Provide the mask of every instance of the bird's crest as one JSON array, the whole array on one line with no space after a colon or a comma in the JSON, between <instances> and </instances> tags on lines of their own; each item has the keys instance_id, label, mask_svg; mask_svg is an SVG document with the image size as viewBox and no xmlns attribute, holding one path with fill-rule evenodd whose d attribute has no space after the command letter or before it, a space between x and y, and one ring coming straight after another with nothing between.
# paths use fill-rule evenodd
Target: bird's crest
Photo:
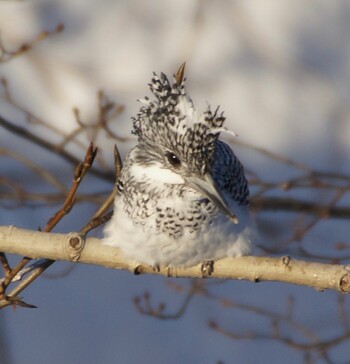
<instances>
[{"instance_id":1,"label":"bird's crest","mask_svg":"<svg viewBox=\"0 0 350 364\"><path fill-rule=\"evenodd\" d=\"M150 85L150 89L156 99L151 101L148 97L138 101L144 103L135 119L133 119L133 129L132 133L138 136L139 142L154 147L166 149L176 154L199 172L204 173L205 167L211 164L215 147L215 143L218 138L221 131L226 130L223 126L225 119L222 112L220 114L217 107L213 113L209 106L204 113L200 114L191 99L187 94L185 90L185 83L186 79L184 75L185 64L182 64L174 76L174 80L171 85L167 77L163 72L159 76L154 72Z\"/></svg>"}]
</instances>

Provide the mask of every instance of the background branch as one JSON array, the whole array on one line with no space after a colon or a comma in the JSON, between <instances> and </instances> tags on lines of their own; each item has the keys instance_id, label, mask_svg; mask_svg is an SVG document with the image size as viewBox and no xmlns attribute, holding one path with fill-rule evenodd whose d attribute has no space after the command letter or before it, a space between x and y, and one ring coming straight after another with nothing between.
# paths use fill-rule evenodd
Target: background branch
<instances>
[{"instance_id":1,"label":"background branch","mask_svg":"<svg viewBox=\"0 0 350 364\"><path fill-rule=\"evenodd\" d=\"M54 144L22 127L16 125L10 122L4 118L0 114L0 125L7 130L18 136L30 141L35 144L59 156L75 166L81 161L73 155L65 150L62 146ZM100 178L110 181L114 178L113 174L109 172L102 171L93 167L89 171Z\"/></svg>"}]
</instances>

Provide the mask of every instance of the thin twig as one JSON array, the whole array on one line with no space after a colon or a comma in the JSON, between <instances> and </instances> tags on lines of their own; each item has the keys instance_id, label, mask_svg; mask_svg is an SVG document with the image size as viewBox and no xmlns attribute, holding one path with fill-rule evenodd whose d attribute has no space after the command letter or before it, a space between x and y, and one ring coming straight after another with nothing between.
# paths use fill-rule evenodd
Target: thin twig
<instances>
[{"instance_id":1,"label":"thin twig","mask_svg":"<svg viewBox=\"0 0 350 364\"><path fill-rule=\"evenodd\" d=\"M64 216L70 212L75 202L75 196L78 188L81 182L85 176L87 172L92 165L97 153L97 148L94 149L93 145L91 142L86 153L84 162L77 165L74 176L72 185L69 191L63 206L54 216L50 218L44 229L44 231L48 232L52 230L56 225Z\"/></svg>"},{"instance_id":2,"label":"thin twig","mask_svg":"<svg viewBox=\"0 0 350 364\"><path fill-rule=\"evenodd\" d=\"M348 219L350 216L350 208L346 207L331 207L315 202L308 202L303 200L292 198L266 197L251 197L251 205L254 210L259 211L284 211L293 213L294 212L301 212L315 215L324 217L326 216L334 218Z\"/></svg>"},{"instance_id":3,"label":"thin twig","mask_svg":"<svg viewBox=\"0 0 350 364\"><path fill-rule=\"evenodd\" d=\"M198 280L193 280L191 286L187 291L182 303L181 303L176 311L172 313L165 313L166 304L161 302L156 306L152 305L150 300L151 296L147 291L141 296L136 296L133 301L136 308L141 314L163 320L174 320L178 319L183 316L189 305L192 299L198 291L201 291L202 287L202 282Z\"/></svg>"},{"instance_id":4,"label":"thin twig","mask_svg":"<svg viewBox=\"0 0 350 364\"><path fill-rule=\"evenodd\" d=\"M116 144L114 147L114 160L115 166L116 182L112 191L107 198L93 216L90 220L80 231L81 234L86 235L90 231L95 228L103 224L109 220L112 216L114 212L110 212L104 215L111 205L112 205L118 190L118 182L121 176L123 166L119 150Z\"/></svg>"},{"instance_id":5,"label":"thin twig","mask_svg":"<svg viewBox=\"0 0 350 364\"><path fill-rule=\"evenodd\" d=\"M32 133L28 130L19 126L13 124L8 121L0 115L0 125L14 134L23 138L35 144L40 146L49 151L61 157L70 163L76 165L79 163L79 160L74 156L61 147L50 142L45 139L38 136ZM107 181L112 181L114 177L112 173L99 170L100 169L92 168L90 170L91 174L96 176Z\"/></svg>"},{"instance_id":6,"label":"thin twig","mask_svg":"<svg viewBox=\"0 0 350 364\"><path fill-rule=\"evenodd\" d=\"M9 51L4 45L0 37L0 63L5 62L7 62L14 58L22 55L26 52L32 49L37 43L41 42L51 35L57 34L63 31L64 29L64 25L60 22L53 30L43 31L38 34L34 39L29 42L23 44L13 51Z\"/></svg>"},{"instance_id":7,"label":"thin twig","mask_svg":"<svg viewBox=\"0 0 350 364\"><path fill-rule=\"evenodd\" d=\"M37 164L26 157L14 151L9 151L11 150L1 147L0 148L0 155L6 156L13 159L17 161L31 170L32 170L35 175L40 176L44 180L53 186L59 191L66 194L66 188L63 183L60 182L57 177L47 170Z\"/></svg>"},{"instance_id":8,"label":"thin twig","mask_svg":"<svg viewBox=\"0 0 350 364\"><path fill-rule=\"evenodd\" d=\"M6 295L5 294L6 289L13 279L25 266L31 259L26 257L24 257L11 271L9 275L4 277L6 278L1 284L4 299L0 303L0 308L10 305L18 305L30 307L16 296L45 271L49 267L56 261L49 259L42 261L40 265L35 267L31 273L27 275L25 279L20 283ZM45 232L51 232L52 230L63 217L70 212L74 204L77 190L81 182L92 165L97 153L97 148L94 148L91 142L86 152L85 158L83 163L79 163L76 169L72 184L62 208L52 217L49 220L44 229Z\"/></svg>"}]
</instances>

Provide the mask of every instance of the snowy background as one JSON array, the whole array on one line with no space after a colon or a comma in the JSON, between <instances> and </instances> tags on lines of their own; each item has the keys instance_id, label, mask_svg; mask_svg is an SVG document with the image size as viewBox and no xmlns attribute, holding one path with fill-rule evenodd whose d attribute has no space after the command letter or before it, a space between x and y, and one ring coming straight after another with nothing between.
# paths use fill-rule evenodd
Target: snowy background
<instances>
[{"instance_id":1,"label":"snowy background","mask_svg":"<svg viewBox=\"0 0 350 364\"><path fill-rule=\"evenodd\" d=\"M43 30L54 29L59 22L64 24L64 31L48 38L23 55L0 65L0 77L6 77L13 95L21 105L59 129L69 131L77 126L71 109L78 106L83 120L88 122L96 119L96 92L102 89L112 99L125 106L125 110L112 126L115 133L131 139L119 145L124 156L135 141L130 135L131 119L138 109L137 99L149 94L147 85L154 70L172 75L183 61L187 62L187 90L203 110L208 102L213 106L220 105L227 118L227 125L239 135L239 140L290 158L314 169L349 174L350 138L350 2L345 1L222 1L163 0L151 1L73 1L0 1L0 37L8 50L34 38ZM140 315L133 305L133 297L149 290L154 302L165 301L169 310L176 310L184 297L167 286L166 280L156 277L135 277L128 273L91 266L79 266L61 278L69 264L57 263L45 277L39 279L23 293L25 301L37 305L39 309L4 309L0 316L0 364L119 363L282 363L286 364L302 362L301 353L272 340L234 340L221 336L208 328L208 320L214 319L241 332L263 331L268 322L254 313L231 312L207 299L196 296L183 317L175 321L163 321ZM319 293L310 289L273 283L228 282L214 287L216 295L224 295L244 304L256 304L276 312L283 312L289 295L295 295L297 318L326 336L336 332L338 324L336 294L332 292ZM0 145L25 154L45 165L65 183L69 184L72 167L0 128ZM0 209L0 225L12 224L32 229L42 226L57 206L46 209ZM319 244L324 255L331 250L327 245L334 241L350 241L345 220L317 226L307 237L309 243ZM248 170L260 175L270 175L283 181L285 171L257 156L253 149L236 147L236 152ZM91 216L94 207L81 205L56 231L76 230ZM113 141L102 135L96 140L107 170L113 170L112 153ZM1 97L0 115L25 126L23 115ZM0 173L22 181L28 175L0 157ZM333 353L336 363L349 362L350 347L343 346ZM109 190L113 184L89 185L84 189ZM33 132L46 134L39 126L31 125ZM330 196L320 193L318 200L327 202ZM81 159L84 153L71 147ZM288 227L288 215L280 218ZM278 238L271 244L278 245Z\"/></svg>"}]
</instances>

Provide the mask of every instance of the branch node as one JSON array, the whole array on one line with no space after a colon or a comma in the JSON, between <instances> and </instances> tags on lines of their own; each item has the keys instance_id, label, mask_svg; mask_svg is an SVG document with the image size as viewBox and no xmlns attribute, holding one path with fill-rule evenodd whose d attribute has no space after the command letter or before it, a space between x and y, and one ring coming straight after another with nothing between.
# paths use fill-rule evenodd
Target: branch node
<instances>
[{"instance_id":1,"label":"branch node","mask_svg":"<svg viewBox=\"0 0 350 364\"><path fill-rule=\"evenodd\" d=\"M339 288L342 293L349 293L350 291L350 273L345 273L341 278L339 282Z\"/></svg>"},{"instance_id":2,"label":"branch node","mask_svg":"<svg viewBox=\"0 0 350 364\"><path fill-rule=\"evenodd\" d=\"M82 252L85 246L85 236L72 232L74 233L69 233L64 245L66 253L67 253L70 261L77 262L80 258Z\"/></svg>"},{"instance_id":3,"label":"branch node","mask_svg":"<svg viewBox=\"0 0 350 364\"><path fill-rule=\"evenodd\" d=\"M283 256L282 259L282 264L287 267L289 266L291 261L291 257L289 256Z\"/></svg>"},{"instance_id":4,"label":"branch node","mask_svg":"<svg viewBox=\"0 0 350 364\"><path fill-rule=\"evenodd\" d=\"M138 264L140 265L138 265L133 269L133 273L134 275L138 275L142 274L144 269L143 269L142 265Z\"/></svg>"}]
</instances>

